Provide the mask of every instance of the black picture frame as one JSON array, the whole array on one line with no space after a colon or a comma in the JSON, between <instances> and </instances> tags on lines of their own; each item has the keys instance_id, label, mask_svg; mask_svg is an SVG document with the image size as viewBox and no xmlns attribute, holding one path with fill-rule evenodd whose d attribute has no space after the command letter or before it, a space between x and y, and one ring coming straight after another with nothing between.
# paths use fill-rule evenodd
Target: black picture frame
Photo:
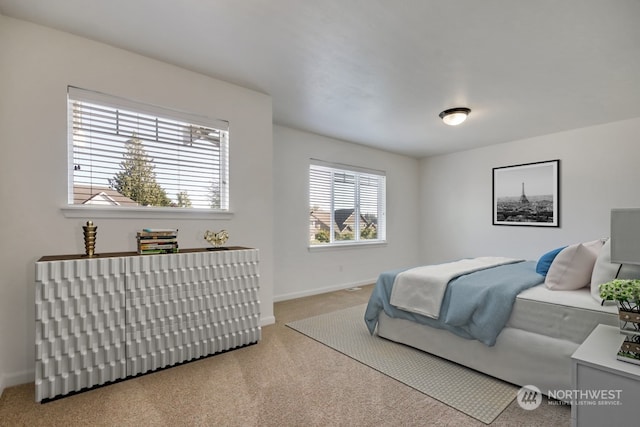
<instances>
[{"instance_id":1,"label":"black picture frame","mask_svg":"<svg viewBox=\"0 0 640 427\"><path fill-rule=\"evenodd\" d=\"M493 225L551 227L560 227L560 160L552 160L493 168L493 192Z\"/></svg>"}]
</instances>

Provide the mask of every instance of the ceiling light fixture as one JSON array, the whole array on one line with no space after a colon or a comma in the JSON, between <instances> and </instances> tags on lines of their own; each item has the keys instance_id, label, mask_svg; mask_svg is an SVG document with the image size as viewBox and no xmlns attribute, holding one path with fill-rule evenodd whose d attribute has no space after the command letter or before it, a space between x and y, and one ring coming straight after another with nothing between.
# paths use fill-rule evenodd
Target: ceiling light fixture
<instances>
[{"instance_id":1,"label":"ceiling light fixture","mask_svg":"<svg viewBox=\"0 0 640 427\"><path fill-rule=\"evenodd\" d=\"M471 111L469 108L460 107L454 108L443 111L439 114L439 116L445 124L452 126L458 125L465 121L467 117Z\"/></svg>"}]
</instances>

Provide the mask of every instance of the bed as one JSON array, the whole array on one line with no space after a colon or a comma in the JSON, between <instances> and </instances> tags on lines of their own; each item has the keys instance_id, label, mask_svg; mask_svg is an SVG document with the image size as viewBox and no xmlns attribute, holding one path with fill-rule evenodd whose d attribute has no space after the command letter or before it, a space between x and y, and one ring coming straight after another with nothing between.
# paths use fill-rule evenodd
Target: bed
<instances>
[{"instance_id":1,"label":"bed","mask_svg":"<svg viewBox=\"0 0 640 427\"><path fill-rule=\"evenodd\" d=\"M589 254L591 261L586 263L587 272L581 271L580 285L565 286L564 282L572 282L572 266L566 262L575 263L578 257L574 245L556 249L557 262L552 258L545 274L538 273L540 261L517 261L461 275L449 281L443 296L438 318L398 308L391 303L396 278L410 269L393 270L380 274L369 301L365 314L365 322L371 333L398 343L405 344L517 385L535 385L546 395L551 390L567 390L572 388L571 375L571 355L598 324L617 325L617 310L615 306L599 304L589 283L596 272L594 268L601 255L602 242ZM547 273L551 273L563 266L563 285L555 288L545 283ZM503 289L497 292L485 290L482 282L496 280ZM454 313L458 306L463 306L463 315ZM588 274L587 284L581 283ZM570 253L559 256L564 250ZM580 268L575 270L585 270L581 263Z\"/></svg>"}]
</instances>

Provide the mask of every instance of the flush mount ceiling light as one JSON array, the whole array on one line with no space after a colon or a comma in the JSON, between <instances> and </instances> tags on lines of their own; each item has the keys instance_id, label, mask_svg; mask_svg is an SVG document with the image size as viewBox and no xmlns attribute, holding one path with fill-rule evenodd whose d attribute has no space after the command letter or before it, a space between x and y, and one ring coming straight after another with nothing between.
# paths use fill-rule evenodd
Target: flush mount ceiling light
<instances>
[{"instance_id":1,"label":"flush mount ceiling light","mask_svg":"<svg viewBox=\"0 0 640 427\"><path fill-rule=\"evenodd\" d=\"M469 108L460 107L458 108L454 108L443 111L439 114L439 116L445 124L452 126L458 125L465 121L467 117L471 111Z\"/></svg>"}]
</instances>

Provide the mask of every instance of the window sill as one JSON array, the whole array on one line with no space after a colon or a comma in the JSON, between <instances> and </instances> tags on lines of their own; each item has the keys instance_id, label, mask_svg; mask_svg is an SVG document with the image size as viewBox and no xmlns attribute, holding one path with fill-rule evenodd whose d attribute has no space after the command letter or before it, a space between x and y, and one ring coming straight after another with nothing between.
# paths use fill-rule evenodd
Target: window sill
<instances>
[{"instance_id":1,"label":"window sill","mask_svg":"<svg viewBox=\"0 0 640 427\"><path fill-rule=\"evenodd\" d=\"M183 208L166 208L142 207L138 208L132 207L88 206L84 205L69 205L60 209L66 218L101 218L124 219L219 219L230 219L234 216L232 212L211 211L201 209Z\"/></svg>"},{"instance_id":2,"label":"window sill","mask_svg":"<svg viewBox=\"0 0 640 427\"><path fill-rule=\"evenodd\" d=\"M355 243L345 243L325 245L313 245L308 247L308 250L311 252L331 250L340 249L353 249L368 248L388 246L386 240L384 241L367 242Z\"/></svg>"}]
</instances>

